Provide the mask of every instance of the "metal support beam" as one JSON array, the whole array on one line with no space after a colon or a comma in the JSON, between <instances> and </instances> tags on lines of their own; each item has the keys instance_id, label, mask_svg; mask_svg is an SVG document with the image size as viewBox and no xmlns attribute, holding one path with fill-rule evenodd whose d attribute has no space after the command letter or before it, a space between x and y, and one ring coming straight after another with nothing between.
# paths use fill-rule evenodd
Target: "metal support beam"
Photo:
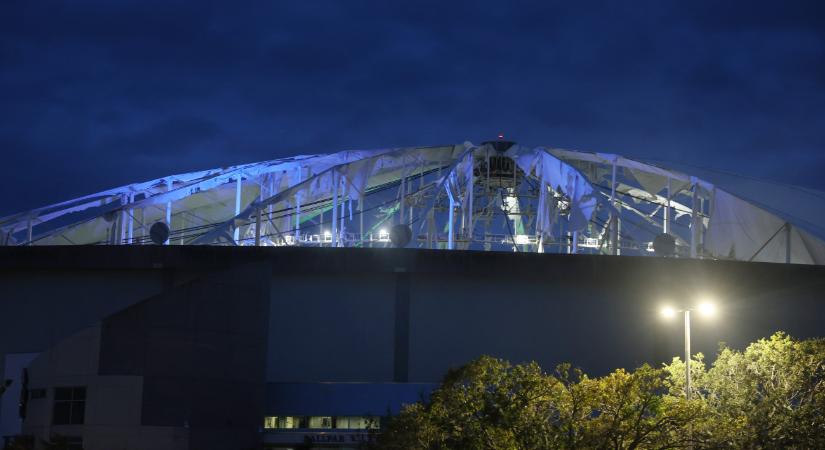
<instances>
[{"instance_id":1,"label":"metal support beam","mask_svg":"<svg viewBox=\"0 0 825 450\"><path fill-rule=\"evenodd\" d=\"M319 218L319 247L323 247L325 243L325 233L323 228L324 224L324 209L322 208L320 209Z\"/></svg>"},{"instance_id":2,"label":"metal support beam","mask_svg":"<svg viewBox=\"0 0 825 450\"><path fill-rule=\"evenodd\" d=\"M578 251L578 231L574 231L572 234L572 253L577 255Z\"/></svg>"},{"instance_id":3,"label":"metal support beam","mask_svg":"<svg viewBox=\"0 0 825 450\"><path fill-rule=\"evenodd\" d=\"M128 210L124 207L129 203L128 194L121 194L121 204L124 208L121 209L119 225L119 240L116 245L121 245L126 242L127 234L127 230Z\"/></svg>"},{"instance_id":4,"label":"metal support beam","mask_svg":"<svg viewBox=\"0 0 825 450\"><path fill-rule=\"evenodd\" d=\"M609 225L610 249L610 255L618 255L618 214L614 215L612 211ZM615 209L616 203L616 180L617 168L616 159L614 158L612 165L611 190L610 203Z\"/></svg>"},{"instance_id":5,"label":"metal support beam","mask_svg":"<svg viewBox=\"0 0 825 450\"><path fill-rule=\"evenodd\" d=\"M142 241L144 241L147 235L147 231L148 229L146 225L146 219L145 208L141 206L140 211L141 218L140 221L140 241L142 244L146 243Z\"/></svg>"},{"instance_id":6,"label":"metal support beam","mask_svg":"<svg viewBox=\"0 0 825 450\"><path fill-rule=\"evenodd\" d=\"M359 216L359 230L361 245L362 248L364 248L364 237L365 239L364 232L364 196L363 191L360 194L358 202Z\"/></svg>"},{"instance_id":7,"label":"metal support beam","mask_svg":"<svg viewBox=\"0 0 825 450\"><path fill-rule=\"evenodd\" d=\"M261 246L261 224L262 208L258 208L257 210L255 226L255 246Z\"/></svg>"},{"instance_id":8,"label":"metal support beam","mask_svg":"<svg viewBox=\"0 0 825 450\"><path fill-rule=\"evenodd\" d=\"M699 253L698 251L699 235L701 231L702 223L699 214L698 184L694 181L692 188L692 200L691 223L691 237L690 244L691 258L697 258Z\"/></svg>"},{"instance_id":9,"label":"metal support beam","mask_svg":"<svg viewBox=\"0 0 825 450\"><path fill-rule=\"evenodd\" d=\"M486 146L486 189L488 194L491 189L490 184L490 150L489 146Z\"/></svg>"},{"instance_id":10,"label":"metal support beam","mask_svg":"<svg viewBox=\"0 0 825 450\"><path fill-rule=\"evenodd\" d=\"M672 179L668 178L667 183L667 189L666 194L667 198L666 203L664 210L663 231L665 233L670 233L671 229L671 222L670 224L671 216L671 199L672 195L671 188L671 180Z\"/></svg>"},{"instance_id":11,"label":"metal support beam","mask_svg":"<svg viewBox=\"0 0 825 450\"><path fill-rule=\"evenodd\" d=\"M573 231L571 235L570 253L576 254L578 250L578 231ZM578 183L578 174L576 177L576 184L574 184L573 192L570 195L570 209L571 213L568 217L568 225L570 222L570 216L572 215L572 211L574 211L576 194L576 186Z\"/></svg>"},{"instance_id":12,"label":"metal support beam","mask_svg":"<svg viewBox=\"0 0 825 450\"><path fill-rule=\"evenodd\" d=\"M300 192L296 192L294 195L295 201L295 242L297 246L300 241L300 219L301 211ZM302 183L302 176L303 168L298 167L298 171L297 184Z\"/></svg>"},{"instance_id":13,"label":"metal support beam","mask_svg":"<svg viewBox=\"0 0 825 450\"><path fill-rule=\"evenodd\" d=\"M448 231L448 249L454 249L454 216L455 202L453 196L448 186L447 188L447 194L449 198Z\"/></svg>"},{"instance_id":14,"label":"metal support beam","mask_svg":"<svg viewBox=\"0 0 825 450\"><path fill-rule=\"evenodd\" d=\"M332 224L332 246L337 248L338 240L338 209L339 179L337 171L333 170L332 174L333 192Z\"/></svg>"},{"instance_id":15,"label":"metal support beam","mask_svg":"<svg viewBox=\"0 0 825 450\"><path fill-rule=\"evenodd\" d=\"M402 167L401 172L400 197L399 202L399 210L400 216L399 223L401 224L405 223L405 208L406 186L406 176Z\"/></svg>"},{"instance_id":16,"label":"metal support beam","mask_svg":"<svg viewBox=\"0 0 825 450\"><path fill-rule=\"evenodd\" d=\"M473 209L474 197L474 174L473 167L471 167L469 181L468 179L467 194L466 193L467 201L467 226L464 232L465 237L468 243L472 241L474 225ZM472 153L469 156L471 164L474 164L474 157ZM469 247L465 247L467 250Z\"/></svg>"},{"instance_id":17,"label":"metal support beam","mask_svg":"<svg viewBox=\"0 0 825 450\"><path fill-rule=\"evenodd\" d=\"M261 234L263 207L258 207L257 210L255 228L255 238L254 245L258 248L261 244ZM259 183L259 192L258 201L261 202L265 198L264 193L264 189L265 177L262 175L260 175L258 185ZM272 217L269 214L268 217ZM271 189L270 194L271 196Z\"/></svg>"},{"instance_id":18,"label":"metal support beam","mask_svg":"<svg viewBox=\"0 0 825 450\"><path fill-rule=\"evenodd\" d=\"M128 244L134 244L134 212L135 214L134 208L130 208L128 212L129 217L128 230ZM134 203L134 193L131 193L129 199L129 204Z\"/></svg>"},{"instance_id":19,"label":"metal support beam","mask_svg":"<svg viewBox=\"0 0 825 450\"><path fill-rule=\"evenodd\" d=\"M621 246L621 235L622 223L621 216L622 206L621 202L617 201L616 207L617 211L616 224L616 232L617 240L616 238L617 243L616 248L616 255L620 256L622 251Z\"/></svg>"},{"instance_id":20,"label":"metal support beam","mask_svg":"<svg viewBox=\"0 0 825 450\"><path fill-rule=\"evenodd\" d=\"M346 247L346 222L345 220L347 215L346 212L347 205L349 200L344 197L344 193L342 190L341 195L339 218L339 229L338 236L339 234L338 245L340 247ZM346 186L346 179L344 176L340 181L340 185Z\"/></svg>"},{"instance_id":21,"label":"metal support beam","mask_svg":"<svg viewBox=\"0 0 825 450\"><path fill-rule=\"evenodd\" d=\"M240 215L241 205L242 183L243 173L239 172L236 179L236 193L235 212L235 216ZM234 231L233 238L236 244L240 245L239 239L240 237L240 227L236 226Z\"/></svg>"},{"instance_id":22,"label":"metal support beam","mask_svg":"<svg viewBox=\"0 0 825 450\"><path fill-rule=\"evenodd\" d=\"M171 234L171 222L172 208L172 204L171 200L166 203L166 223L169 228ZM173 183L170 177L167 181L167 192L171 191L173 187ZM163 245L169 245L171 240L167 239Z\"/></svg>"}]
</instances>

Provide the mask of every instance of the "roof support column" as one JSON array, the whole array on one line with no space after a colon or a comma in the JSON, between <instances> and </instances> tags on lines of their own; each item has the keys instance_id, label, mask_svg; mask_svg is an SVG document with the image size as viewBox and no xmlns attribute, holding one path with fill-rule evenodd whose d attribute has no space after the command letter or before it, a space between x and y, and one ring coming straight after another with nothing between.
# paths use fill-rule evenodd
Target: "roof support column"
<instances>
[{"instance_id":1,"label":"roof support column","mask_svg":"<svg viewBox=\"0 0 825 450\"><path fill-rule=\"evenodd\" d=\"M616 206L617 212L617 216L615 221L616 231L616 255L619 256L621 255L621 228L622 224L621 217L621 211L622 205L620 201L617 201Z\"/></svg>"},{"instance_id":2,"label":"roof support column","mask_svg":"<svg viewBox=\"0 0 825 450\"><path fill-rule=\"evenodd\" d=\"M325 243L325 237L326 233L325 233L323 228L324 222L324 211L323 206L320 210L319 219L319 247L323 247Z\"/></svg>"},{"instance_id":3,"label":"roof support column","mask_svg":"<svg viewBox=\"0 0 825 450\"><path fill-rule=\"evenodd\" d=\"M236 192L235 213L236 217L240 212L241 201L242 187L242 179L243 175L240 170L236 178ZM240 245L239 241L240 235L240 227L236 225L233 236L236 245Z\"/></svg>"},{"instance_id":4,"label":"roof support column","mask_svg":"<svg viewBox=\"0 0 825 450\"><path fill-rule=\"evenodd\" d=\"M447 188L447 194L449 198L448 231L448 249L454 249L454 215L455 203L452 192L450 190L448 185Z\"/></svg>"},{"instance_id":5,"label":"roof support column","mask_svg":"<svg viewBox=\"0 0 825 450\"><path fill-rule=\"evenodd\" d=\"M618 246L618 214L611 213L611 217L609 223L610 231L610 255L619 255ZM614 157L612 164L611 189L610 202L611 205L616 206L616 179L617 169L616 158Z\"/></svg>"},{"instance_id":6,"label":"roof support column","mask_svg":"<svg viewBox=\"0 0 825 450\"><path fill-rule=\"evenodd\" d=\"M134 208L129 208L128 215L129 213L128 234L128 241L127 241L130 245L134 243ZM131 193L129 197L129 202L130 204L134 203L134 193Z\"/></svg>"},{"instance_id":7,"label":"roof support column","mask_svg":"<svg viewBox=\"0 0 825 450\"><path fill-rule=\"evenodd\" d=\"M419 185L417 193L418 192L423 192L424 186L424 162L422 158L421 163L419 170ZM412 219L414 209L411 205L410 212L410 216Z\"/></svg>"},{"instance_id":8,"label":"roof support column","mask_svg":"<svg viewBox=\"0 0 825 450\"><path fill-rule=\"evenodd\" d=\"M539 204L537 214L535 229L535 233L538 237L537 242L537 253L544 253L544 244L543 239L545 234L544 221L547 215L548 208L548 187L545 180L543 168L539 169L541 173L539 183L539 187L540 191L539 196Z\"/></svg>"},{"instance_id":9,"label":"roof support column","mask_svg":"<svg viewBox=\"0 0 825 450\"><path fill-rule=\"evenodd\" d=\"M405 214L404 207L405 209L406 187L406 176L402 165L401 174L400 199L399 204L400 219L399 223L401 224L405 223Z\"/></svg>"},{"instance_id":10,"label":"roof support column","mask_svg":"<svg viewBox=\"0 0 825 450\"><path fill-rule=\"evenodd\" d=\"M295 200L295 236L294 240L296 245L298 245L300 241L300 219L301 209L300 192L296 192L294 196ZM302 176L303 168L299 166L296 185L302 182ZM270 204L270 218L271 216L271 206ZM276 191L272 190L273 194Z\"/></svg>"},{"instance_id":11,"label":"roof support column","mask_svg":"<svg viewBox=\"0 0 825 450\"><path fill-rule=\"evenodd\" d=\"M491 189L490 186L490 149L489 145L487 146L486 147L486 183L485 187L487 191L488 195Z\"/></svg>"},{"instance_id":12,"label":"roof support column","mask_svg":"<svg viewBox=\"0 0 825 450\"><path fill-rule=\"evenodd\" d=\"M572 234L572 254L577 254L578 252L578 231L574 231Z\"/></svg>"},{"instance_id":13,"label":"roof support column","mask_svg":"<svg viewBox=\"0 0 825 450\"><path fill-rule=\"evenodd\" d=\"M573 231L571 235L571 241L569 249L571 254L576 254L578 251L578 231ZM576 187L578 184L578 176L576 176L576 184L574 184L573 191L570 195L570 215L568 215L568 225L570 225L570 218L574 209L574 204L576 196Z\"/></svg>"},{"instance_id":14,"label":"roof support column","mask_svg":"<svg viewBox=\"0 0 825 450\"><path fill-rule=\"evenodd\" d=\"M467 199L467 227L464 233L467 245L464 249L469 249L472 242L474 223L473 211L474 195L474 167L471 167L470 170L470 174L468 182L466 195ZM471 166L474 166L474 157L472 153L469 156Z\"/></svg>"},{"instance_id":15,"label":"roof support column","mask_svg":"<svg viewBox=\"0 0 825 450\"><path fill-rule=\"evenodd\" d=\"M344 189L341 189L340 195L341 199L340 204L340 211L338 216L339 220L339 237L338 241L339 247L346 247L346 211L348 199L345 195ZM339 176L339 189L342 187L346 188L347 180L345 176Z\"/></svg>"},{"instance_id":16,"label":"roof support column","mask_svg":"<svg viewBox=\"0 0 825 450\"><path fill-rule=\"evenodd\" d=\"M258 208L257 210L255 228L255 246L261 246L261 230L262 208Z\"/></svg>"},{"instance_id":17,"label":"roof support column","mask_svg":"<svg viewBox=\"0 0 825 450\"><path fill-rule=\"evenodd\" d=\"M361 248L364 248L364 237L365 239L364 232L364 195L363 190L359 196L358 204L359 216L359 232L360 236Z\"/></svg>"},{"instance_id":18,"label":"roof support column","mask_svg":"<svg viewBox=\"0 0 825 450\"><path fill-rule=\"evenodd\" d=\"M333 170L332 174L333 192L332 224L332 246L337 248L338 240L338 203L339 181L338 175L336 170Z\"/></svg>"},{"instance_id":19,"label":"roof support column","mask_svg":"<svg viewBox=\"0 0 825 450\"><path fill-rule=\"evenodd\" d=\"M666 194L667 198L666 203L664 210L663 231L664 233L669 234L671 230L671 225L670 221L671 215L670 211L671 209L671 195L672 197L671 188L671 178L668 177L667 184L667 189Z\"/></svg>"},{"instance_id":20,"label":"roof support column","mask_svg":"<svg viewBox=\"0 0 825 450\"><path fill-rule=\"evenodd\" d=\"M119 227L120 229L120 238L117 244L121 245L127 242L127 227L128 211L125 207L129 202L128 194L121 194L121 203L123 207L121 210Z\"/></svg>"},{"instance_id":21,"label":"roof support column","mask_svg":"<svg viewBox=\"0 0 825 450\"><path fill-rule=\"evenodd\" d=\"M143 244L146 236L147 230L146 224L145 221L145 208L141 207L139 210L141 215L141 218L139 222L139 230L140 238L139 243Z\"/></svg>"},{"instance_id":22,"label":"roof support column","mask_svg":"<svg viewBox=\"0 0 825 450\"><path fill-rule=\"evenodd\" d=\"M166 223L169 228L171 234L171 224L172 204L172 200L168 200L166 207ZM167 181L167 192L171 191L173 187L173 183L170 177ZM171 240L167 239L163 245L169 245Z\"/></svg>"},{"instance_id":23,"label":"roof support column","mask_svg":"<svg viewBox=\"0 0 825 450\"><path fill-rule=\"evenodd\" d=\"M690 246L691 248L691 258L697 258L699 253L698 251L699 235L702 225L699 213L698 185L694 179L692 189L691 236Z\"/></svg>"}]
</instances>

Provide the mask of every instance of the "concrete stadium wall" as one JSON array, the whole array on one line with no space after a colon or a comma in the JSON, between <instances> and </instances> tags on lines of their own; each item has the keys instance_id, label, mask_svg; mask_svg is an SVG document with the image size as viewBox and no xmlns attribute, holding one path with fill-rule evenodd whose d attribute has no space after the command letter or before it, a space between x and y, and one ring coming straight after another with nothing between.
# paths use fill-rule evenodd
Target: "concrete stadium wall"
<instances>
[{"instance_id":1,"label":"concrete stadium wall","mask_svg":"<svg viewBox=\"0 0 825 450\"><path fill-rule=\"evenodd\" d=\"M715 297L721 306L720 316L711 322L697 318L693 322L693 349L713 356L720 340L737 347L781 329L799 337L825 336L825 267L792 265L631 257L414 250L370 249L136 246L68 247L0 247L0 353L41 351L66 336L136 302L215 271L261 261L271 267L271 306L269 326L267 382L356 381L437 381L446 369L485 353L517 361L536 360L548 369L567 360L597 375L616 367L633 367L645 362L657 364L682 353L681 321L665 322L658 317L658 306L663 298L686 299L705 294ZM234 307L231 292L226 294L227 308Z\"/></svg>"}]
</instances>

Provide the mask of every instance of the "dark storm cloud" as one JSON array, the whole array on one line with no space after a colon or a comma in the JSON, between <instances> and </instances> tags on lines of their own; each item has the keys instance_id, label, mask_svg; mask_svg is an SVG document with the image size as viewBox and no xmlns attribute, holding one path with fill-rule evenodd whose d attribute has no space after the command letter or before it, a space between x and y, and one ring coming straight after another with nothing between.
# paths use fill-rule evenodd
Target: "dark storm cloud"
<instances>
[{"instance_id":1,"label":"dark storm cloud","mask_svg":"<svg viewBox=\"0 0 825 450\"><path fill-rule=\"evenodd\" d=\"M823 188L825 107L825 16L818 3L654 2L570 4L566 3L444 2L263 2L252 4L193 2L82 2L51 3L19 1L0 4L0 149L5 157L0 171L1 215L130 182L180 172L296 154L360 148L486 140L501 131L522 143L608 151L711 167Z\"/></svg>"}]
</instances>

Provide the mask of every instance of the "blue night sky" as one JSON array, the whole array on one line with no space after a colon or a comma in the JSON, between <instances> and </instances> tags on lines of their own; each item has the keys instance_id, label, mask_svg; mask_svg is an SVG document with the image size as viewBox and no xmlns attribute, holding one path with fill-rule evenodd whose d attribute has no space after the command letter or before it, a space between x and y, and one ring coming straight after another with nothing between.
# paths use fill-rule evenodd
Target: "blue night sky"
<instances>
[{"instance_id":1,"label":"blue night sky","mask_svg":"<svg viewBox=\"0 0 825 450\"><path fill-rule=\"evenodd\" d=\"M119 185L181 172L292 155L352 149L484 141L500 133L520 143L609 152L708 167L825 190L825 5L821 2L536 2L359 2L355 1L233 2L55 2L20 0L0 2L0 216Z\"/></svg>"}]
</instances>

